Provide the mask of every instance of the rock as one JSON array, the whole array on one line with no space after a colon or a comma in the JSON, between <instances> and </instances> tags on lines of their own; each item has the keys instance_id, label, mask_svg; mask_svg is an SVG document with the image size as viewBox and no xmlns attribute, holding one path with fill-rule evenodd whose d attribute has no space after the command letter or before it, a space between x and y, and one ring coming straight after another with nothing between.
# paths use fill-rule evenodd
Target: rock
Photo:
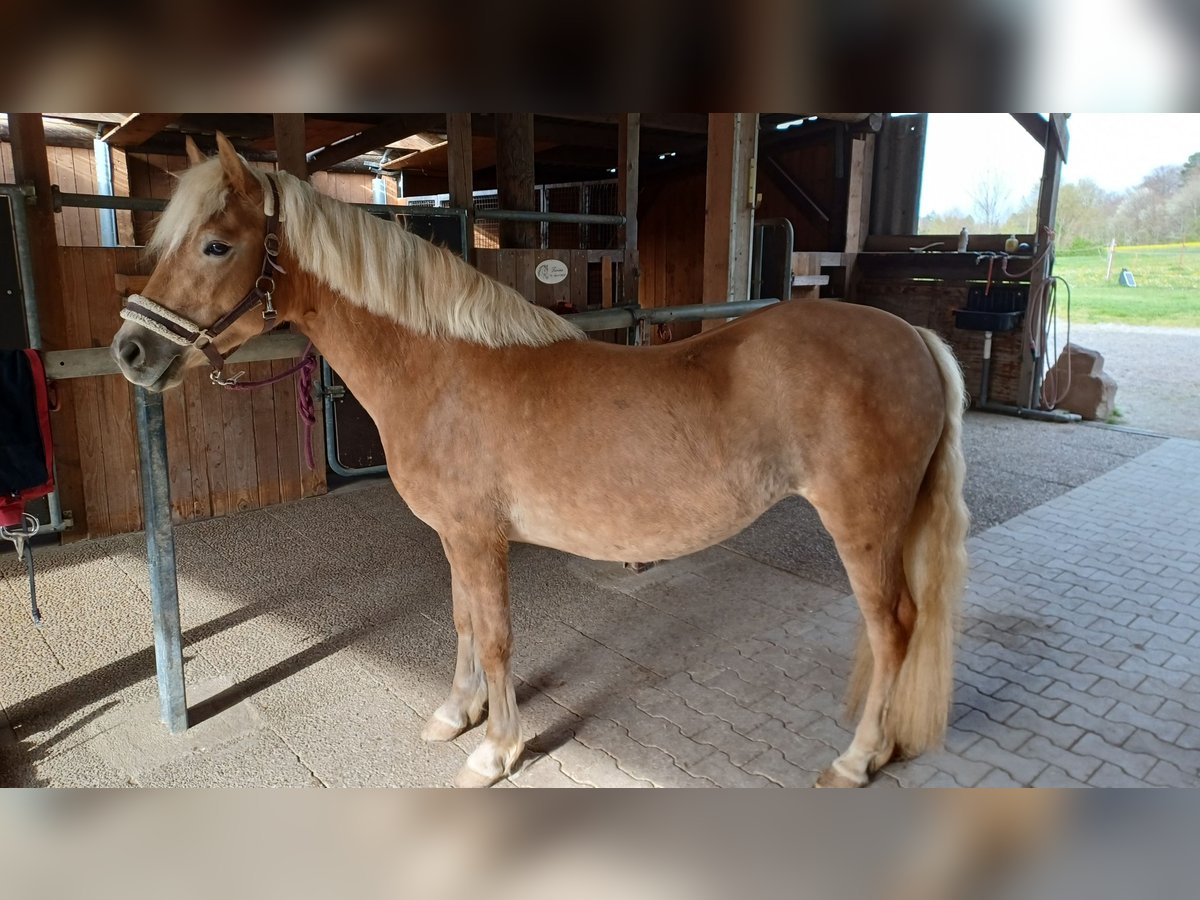
<instances>
[{"instance_id":1,"label":"rock","mask_svg":"<svg viewBox=\"0 0 1200 900\"><path fill-rule=\"evenodd\" d=\"M1104 359L1100 352L1069 343L1063 349L1058 359L1046 376L1043 392L1048 401L1059 398L1054 408L1075 412L1087 420L1106 421L1113 413L1117 384L1114 379L1103 371Z\"/></svg>"}]
</instances>

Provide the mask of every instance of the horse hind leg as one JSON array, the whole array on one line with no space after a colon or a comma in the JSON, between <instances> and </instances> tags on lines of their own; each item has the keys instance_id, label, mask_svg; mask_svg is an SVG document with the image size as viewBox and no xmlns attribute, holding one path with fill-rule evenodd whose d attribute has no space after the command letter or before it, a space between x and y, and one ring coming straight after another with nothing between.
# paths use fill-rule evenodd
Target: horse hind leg
<instances>
[{"instance_id":1,"label":"horse hind leg","mask_svg":"<svg viewBox=\"0 0 1200 900\"><path fill-rule=\"evenodd\" d=\"M864 619L864 638L859 647L860 657L849 695L861 694L864 681L867 687L861 715L851 745L817 778L818 787L859 787L866 784L873 773L890 761L896 748L896 741L888 722L888 715L894 690L908 647L914 609L904 580L901 542L897 534L880 545L833 534Z\"/></svg>"}]
</instances>

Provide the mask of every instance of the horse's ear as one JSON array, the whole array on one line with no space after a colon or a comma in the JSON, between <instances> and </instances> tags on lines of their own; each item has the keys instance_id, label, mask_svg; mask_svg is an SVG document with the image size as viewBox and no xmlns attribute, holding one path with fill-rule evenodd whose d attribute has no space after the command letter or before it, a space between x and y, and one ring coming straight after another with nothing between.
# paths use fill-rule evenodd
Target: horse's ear
<instances>
[{"instance_id":1,"label":"horse's ear","mask_svg":"<svg viewBox=\"0 0 1200 900\"><path fill-rule=\"evenodd\" d=\"M225 176L233 190L245 196L250 196L252 186L256 181L241 158L237 153L232 144L219 130L216 134L219 156Z\"/></svg>"},{"instance_id":2,"label":"horse's ear","mask_svg":"<svg viewBox=\"0 0 1200 900\"><path fill-rule=\"evenodd\" d=\"M196 144L191 135L185 135L185 147L188 160L194 166L204 162L207 158Z\"/></svg>"}]
</instances>

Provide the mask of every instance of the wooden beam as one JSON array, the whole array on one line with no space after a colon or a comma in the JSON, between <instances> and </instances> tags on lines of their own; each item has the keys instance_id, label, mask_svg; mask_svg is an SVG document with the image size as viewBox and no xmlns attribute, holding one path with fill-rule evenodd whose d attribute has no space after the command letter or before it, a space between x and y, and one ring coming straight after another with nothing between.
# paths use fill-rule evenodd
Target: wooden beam
<instances>
[{"instance_id":1,"label":"wooden beam","mask_svg":"<svg viewBox=\"0 0 1200 900\"><path fill-rule=\"evenodd\" d=\"M305 151L305 130L303 113L274 113L273 120L277 168L304 180L309 179L309 168Z\"/></svg>"},{"instance_id":2,"label":"wooden beam","mask_svg":"<svg viewBox=\"0 0 1200 900\"><path fill-rule=\"evenodd\" d=\"M890 117L885 121L876 139L872 189L870 233L911 235L917 233L918 211L928 116L921 114L914 116Z\"/></svg>"},{"instance_id":3,"label":"wooden beam","mask_svg":"<svg viewBox=\"0 0 1200 900\"><path fill-rule=\"evenodd\" d=\"M709 113L708 163L706 178L706 204L702 292L703 302L712 303L745 300L749 295L749 268L754 206L754 174L757 158L758 113ZM707 320L703 327L715 327L721 320Z\"/></svg>"},{"instance_id":4,"label":"wooden beam","mask_svg":"<svg viewBox=\"0 0 1200 900\"><path fill-rule=\"evenodd\" d=\"M783 167L772 157L763 157L763 169L771 179L788 197L794 205L814 215L821 225L827 225L830 221L830 215L808 195Z\"/></svg>"},{"instance_id":5,"label":"wooden beam","mask_svg":"<svg viewBox=\"0 0 1200 900\"><path fill-rule=\"evenodd\" d=\"M1052 113L1049 120L1039 114L1033 113L1012 113L1011 116L1045 149L1048 141L1053 140L1064 162L1067 158L1069 139L1066 122L1069 114L1061 113Z\"/></svg>"},{"instance_id":6,"label":"wooden beam","mask_svg":"<svg viewBox=\"0 0 1200 900\"><path fill-rule=\"evenodd\" d=\"M869 230L870 209L874 156L875 134L869 133L851 140L848 176L845 236L846 271L845 276L847 285L852 280L858 254L863 250Z\"/></svg>"},{"instance_id":7,"label":"wooden beam","mask_svg":"<svg viewBox=\"0 0 1200 900\"><path fill-rule=\"evenodd\" d=\"M134 113L125 118L122 122L108 131L103 136L104 141L115 146L126 148L136 147L160 132L168 125L178 120L182 114L176 113Z\"/></svg>"},{"instance_id":8,"label":"wooden beam","mask_svg":"<svg viewBox=\"0 0 1200 900\"><path fill-rule=\"evenodd\" d=\"M1056 218L1063 159L1057 137L1047 139L1039 198L1034 257L1045 252L1044 261L1033 270L1030 276L1030 298L1039 296L1044 284L1052 276L1054 257L1054 245L1049 241L1047 229L1053 230ZM1037 363L1029 353L1022 353L1018 384L1019 404L1038 408L1040 387ZM1041 303L1036 308L1040 315L1040 321L1026 323L1032 335L1044 335L1049 304ZM1047 351L1039 336L1037 350L1038 360ZM1047 364L1052 365L1054 361L1050 359Z\"/></svg>"},{"instance_id":9,"label":"wooden beam","mask_svg":"<svg viewBox=\"0 0 1200 900\"><path fill-rule=\"evenodd\" d=\"M626 217L626 223L619 231L619 239L623 247L622 278L621 286L623 303L637 305L639 296L638 283L640 271L638 261L638 216L639 160L641 116L637 113L625 113L618 122L618 212Z\"/></svg>"},{"instance_id":10,"label":"wooden beam","mask_svg":"<svg viewBox=\"0 0 1200 900\"><path fill-rule=\"evenodd\" d=\"M1069 114L1061 113L1052 113L1050 120L1051 132L1054 136L1063 162L1067 161L1069 142L1069 133L1067 127L1067 119Z\"/></svg>"},{"instance_id":11,"label":"wooden beam","mask_svg":"<svg viewBox=\"0 0 1200 900\"><path fill-rule=\"evenodd\" d=\"M348 137L313 153L308 160L309 173L323 171L364 153L384 147L393 142L411 135L417 130L406 116L395 116L387 119L375 126Z\"/></svg>"},{"instance_id":12,"label":"wooden beam","mask_svg":"<svg viewBox=\"0 0 1200 900\"><path fill-rule=\"evenodd\" d=\"M500 207L509 210L535 210L534 159L534 126L532 113L497 113L495 117L495 129L497 144L497 188ZM539 223L512 222L501 222L499 228L500 248L536 249L539 245Z\"/></svg>"},{"instance_id":13,"label":"wooden beam","mask_svg":"<svg viewBox=\"0 0 1200 900\"><path fill-rule=\"evenodd\" d=\"M473 192L474 186L473 151L471 113L447 113L447 156L450 205L467 210L467 245L464 249L464 255L468 262L473 262L474 251L473 242L475 218Z\"/></svg>"},{"instance_id":14,"label":"wooden beam","mask_svg":"<svg viewBox=\"0 0 1200 900\"><path fill-rule=\"evenodd\" d=\"M1044 117L1036 113L1011 113L1012 118L1016 121L1045 149L1047 139L1049 123Z\"/></svg>"},{"instance_id":15,"label":"wooden beam","mask_svg":"<svg viewBox=\"0 0 1200 900\"><path fill-rule=\"evenodd\" d=\"M37 202L27 209L31 262L34 280L36 291L43 346L47 350L69 349L68 322L64 302L63 276L60 262L42 115L35 113L8 113L15 183L34 187ZM88 529L78 434L75 416L75 397L69 386L64 386L60 393L60 411L51 414L51 419L57 470L57 484L64 516L69 512L75 523L75 531L64 536L64 540L86 537Z\"/></svg>"},{"instance_id":16,"label":"wooden beam","mask_svg":"<svg viewBox=\"0 0 1200 900\"><path fill-rule=\"evenodd\" d=\"M706 134L708 124L706 115L702 113L640 113L643 128L699 135ZM559 113L551 113L552 118L569 121L613 125L619 125L625 114Z\"/></svg>"}]
</instances>

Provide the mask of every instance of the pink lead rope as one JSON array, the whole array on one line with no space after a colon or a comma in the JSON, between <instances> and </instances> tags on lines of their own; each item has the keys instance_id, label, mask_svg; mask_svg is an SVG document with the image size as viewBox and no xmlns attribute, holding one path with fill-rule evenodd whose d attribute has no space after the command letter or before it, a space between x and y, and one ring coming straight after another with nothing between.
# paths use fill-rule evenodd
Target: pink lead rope
<instances>
[{"instance_id":1,"label":"pink lead rope","mask_svg":"<svg viewBox=\"0 0 1200 900\"><path fill-rule=\"evenodd\" d=\"M312 379L317 363L317 358L310 340L300 361L282 373L258 381L244 382L229 382L222 385L228 389L236 391L246 391L275 384L284 380L294 374L299 373L297 392L297 406L298 414L304 424L305 440L304 445L306 467L311 471L315 468L314 452L312 445L312 432L316 421L315 408L312 393Z\"/></svg>"}]
</instances>

